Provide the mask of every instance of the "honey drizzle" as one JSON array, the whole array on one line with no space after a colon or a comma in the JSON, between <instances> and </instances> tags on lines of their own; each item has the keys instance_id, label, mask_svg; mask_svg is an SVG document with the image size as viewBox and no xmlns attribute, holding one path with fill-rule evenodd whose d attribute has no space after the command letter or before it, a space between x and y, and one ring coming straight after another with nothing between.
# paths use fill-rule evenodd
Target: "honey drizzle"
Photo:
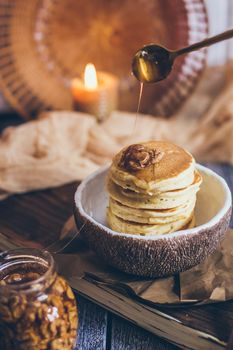
<instances>
[{"instance_id":1,"label":"honey drizzle","mask_svg":"<svg viewBox=\"0 0 233 350\"><path fill-rule=\"evenodd\" d=\"M140 88L138 101L136 113L133 129L132 134L132 136L135 132L136 128L139 115L139 114L141 103L142 96L144 84L141 81L140 84Z\"/></svg>"}]
</instances>

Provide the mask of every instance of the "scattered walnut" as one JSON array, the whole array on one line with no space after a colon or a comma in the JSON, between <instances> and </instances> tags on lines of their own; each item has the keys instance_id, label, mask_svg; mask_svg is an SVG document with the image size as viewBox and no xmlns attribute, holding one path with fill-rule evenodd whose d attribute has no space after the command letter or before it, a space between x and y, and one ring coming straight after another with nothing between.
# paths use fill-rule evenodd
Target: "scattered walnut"
<instances>
[{"instance_id":1,"label":"scattered walnut","mask_svg":"<svg viewBox=\"0 0 233 350\"><path fill-rule=\"evenodd\" d=\"M151 165L157 163L162 159L163 155L163 153L154 149L150 149L140 144L136 144L129 146L123 153L119 163L119 166L126 169L126 170L137 171L145 168L150 166Z\"/></svg>"}]
</instances>

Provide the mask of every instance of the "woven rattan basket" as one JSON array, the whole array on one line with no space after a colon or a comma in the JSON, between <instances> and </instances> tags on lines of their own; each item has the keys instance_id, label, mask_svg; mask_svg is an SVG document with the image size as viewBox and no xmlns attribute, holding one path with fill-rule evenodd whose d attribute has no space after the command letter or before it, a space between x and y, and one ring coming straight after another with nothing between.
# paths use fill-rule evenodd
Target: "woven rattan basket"
<instances>
[{"instance_id":1,"label":"woven rattan basket","mask_svg":"<svg viewBox=\"0 0 233 350\"><path fill-rule=\"evenodd\" d=\"M47 109L72 109L72 100L69 87L72 78L81 74L86 63L93 62L99 70L103 70L116 74L120 79L120 109L135 110L139 91L139 84L130 73L130 66L132 57L136 50L146 43L155 42L173 49L202 39L207 36L208 28L205 8L203 0L114 0L94 0L90 1L80 0L0 0L0 87L5 97L12 106L26 118L34 117L39 111ZM162 115L171 115L191 92L197 81L204 66L207 51L201 50L179 59L176 63L172 73L168 79L162 83L145 88L142 104L142 111Z\"/></svg>"}]
</instances>

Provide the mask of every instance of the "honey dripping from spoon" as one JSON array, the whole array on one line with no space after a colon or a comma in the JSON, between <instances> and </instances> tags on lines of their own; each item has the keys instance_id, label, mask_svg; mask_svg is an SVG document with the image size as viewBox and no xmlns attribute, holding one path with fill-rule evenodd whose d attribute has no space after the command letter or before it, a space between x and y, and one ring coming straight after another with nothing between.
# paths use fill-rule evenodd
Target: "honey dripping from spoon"
<instances>
[{"instance_id":1,"label":"honey dripping from spoon","mask_svg":"<svg viewBox=\"0 0 233 350\"><path fill-rule=\"evenodd\" d=\"M143 90L144 85L143 82L140 82L140 85L139 94L137 108L135 117L133 129L132 134L134 134L136 130L137 123L139 115L139 114L141 103L142 96Z\"/></svg>"}]
</instances>

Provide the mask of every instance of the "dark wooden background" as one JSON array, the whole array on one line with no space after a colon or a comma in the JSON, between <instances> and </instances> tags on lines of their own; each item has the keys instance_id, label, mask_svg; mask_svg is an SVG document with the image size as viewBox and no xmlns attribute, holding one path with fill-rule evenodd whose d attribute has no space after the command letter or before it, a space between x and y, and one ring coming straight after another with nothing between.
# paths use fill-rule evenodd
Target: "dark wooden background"
<instances>
[{"instance_id":1,"label":"dark wooden background","mask_svg":"<svg viewBox=\"0 0 233 350\"><path fill-rule=\"evenodd\" d=\"M52 242L57 238L64 223L72 213L73 201L73 197L77 184L73 183L59 188L53 189L26 194L13 196L0 203L0 232L10 237L16 237L23 236L41 243L46 246ZM150 350L154 349L159 350L176 350L178 348L140 328L114 315L84 298L77 295L78 306L79 310L79 318L78 341L76 349L83 350ZM233 167L226 164L206 164L225 178L233 191ZM190 318L188 310L184 315L191 326L198 328L197 322L207 323L205 328L208 328L208 324L209 316L204 312L194 320ZM14 115L10 117L2 117L0 121L0 129L9 124L14 125L20 122L19 118ZM216 322L221 323L218 317L218 308L213 307L211 317L216 318ZM227 317L233 318L233 314L228 313L228 304L222 304L221 308L225 309ZM233 228L233 220L231 220L231 225ZM229 326L226 333L229 334ZM221 317L225 313L221 312Z\"/></svg>"}]
</instances>

